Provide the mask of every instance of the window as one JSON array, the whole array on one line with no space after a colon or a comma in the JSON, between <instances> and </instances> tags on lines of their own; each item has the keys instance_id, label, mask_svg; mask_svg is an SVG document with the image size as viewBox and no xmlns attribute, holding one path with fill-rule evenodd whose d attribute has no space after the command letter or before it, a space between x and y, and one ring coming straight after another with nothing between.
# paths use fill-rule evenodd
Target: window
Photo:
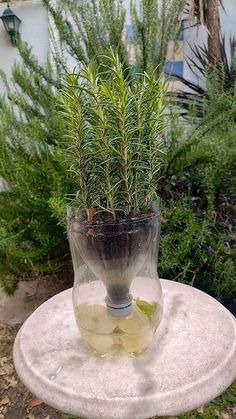
<instances>
[{"instance_id":1,"label":"window","mask_svg":"<svg viewBox=\"0 0 236 419\"><path fill-rule=\"evenodd\" d=\"M126 25L126 42L128 43L132 43L134 35L134 32L133 27L130 23L129 25Z\"/></svg>"},{"instance_id":2,"label":"window","mask_svg":"<svg viewBox=\"0 0 236 419\"><path fill-rule=\"evenodd\" d=\"M166 76L173 76L175 75L183 77L183 61L170 61L165 63L164 71Z\"/></svg>"}]
</instances>

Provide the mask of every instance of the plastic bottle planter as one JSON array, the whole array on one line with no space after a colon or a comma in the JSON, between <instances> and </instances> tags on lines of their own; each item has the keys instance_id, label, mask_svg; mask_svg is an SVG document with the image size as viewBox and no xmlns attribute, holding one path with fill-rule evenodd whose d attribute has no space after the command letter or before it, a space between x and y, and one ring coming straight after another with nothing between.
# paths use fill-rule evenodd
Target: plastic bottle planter
<instances>
[{"instance_id":1,"label":"plastic bottle planter","mask_svg":"<svg viewBox=\"0 0 236 419\"><path fill-rule=\"evenodd\" d=\"M132 357L140 354L148 348L162 316L162 291L156 268L157 262L157 253L159 242L159 209L157 203L150 212L145 215L131 218L117 215L115 223L112 218L99 212L94 214L89 224L86 211L70 208L68 212L68 232L74 270L73 304L76 321L81 335L88 345L92 352L98 356L104 356L112 350L113 345L121 345Z\"/></svg>"}]
</instances>

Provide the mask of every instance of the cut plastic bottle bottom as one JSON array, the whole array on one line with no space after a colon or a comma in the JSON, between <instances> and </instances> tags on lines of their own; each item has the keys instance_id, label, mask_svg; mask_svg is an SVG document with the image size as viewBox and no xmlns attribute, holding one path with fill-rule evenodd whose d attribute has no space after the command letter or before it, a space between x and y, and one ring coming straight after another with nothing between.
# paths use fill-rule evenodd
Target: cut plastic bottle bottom
<instances>
[{"instance_id":1,"label":"cut plastic bottle bottom","mask_svg":"<svg viewBox=\"0 0 236 419\"><path fill-rule=\"evenodd\" d=\"M145 351L150 345L156 330L158 323L158 307L156 303L152 303L137 299L133 301L131 313L125 317L117 317L109 315L105 305L99 304L94 304L82 303L77 306L75 310L75 317L82 337L86 342L91 350L96 356L103 357L109 353L114 345L121 345L130 356L137 356Z\"/></svg>"}]
</instances>

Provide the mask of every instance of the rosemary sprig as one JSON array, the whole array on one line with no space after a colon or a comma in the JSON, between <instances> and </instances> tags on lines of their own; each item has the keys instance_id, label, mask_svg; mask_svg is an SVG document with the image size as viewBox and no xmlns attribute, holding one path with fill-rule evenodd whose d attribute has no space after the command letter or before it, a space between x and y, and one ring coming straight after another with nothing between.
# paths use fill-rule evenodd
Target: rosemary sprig
<instances>
[{"instance_id":1,"label":"rosemary sprig","mask_svg":"<svg viewBox=\"0 0 236 419\"><path fill-rule=\"evenodd\" d=\"M63 155L73 175L78 177L78 190L76 194L79 199L79 207L101 209L111 213L115 219L117 210L122 210L127 214L144 212L151 207L152 202L156 197L158 173L164 159L163 154L162 133L164 128L165 84L162 80L156 78L157 71L145 72L132 79L127 80L122 69L122 64L114 51L110 50L107 55L102 57L103 64L101 68L94 60L78 73L68 74L59 101L61 114L66 120L68 132L64 140Z\"/></svg>"}]
</instances>

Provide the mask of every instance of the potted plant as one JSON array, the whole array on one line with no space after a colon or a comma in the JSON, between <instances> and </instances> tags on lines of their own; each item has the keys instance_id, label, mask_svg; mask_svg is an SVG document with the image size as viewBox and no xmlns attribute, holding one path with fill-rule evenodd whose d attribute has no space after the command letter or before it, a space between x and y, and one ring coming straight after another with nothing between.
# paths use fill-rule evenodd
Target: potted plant
<instances>
[{"instance_id":1,"label":"potted plant","mask_svg":"<svg viewBox=\"0 0 236 419\"><path fill-rule=\"evenodd\" d=\"M162 315L162 294L157 272L157 254L159 235L159 210L156 192L159 169L163 160L163 149L162 134L164 127L163 112L164 108L165 84L162 80L156 78L154 72L144 73L132 80L126 79L122 68L122 64L114 52L110 51L103 59L106 63L99 67L94 61L77 73L68 74L60 99L60 113L64 116L67 127L67 134L64 140L63 155L75 180L77 189L72 203L68 211L68 232L75 277L73 292L73 301L76 320L82 337L96 355L103 356L110 352L114 345L122 345L130 355L136 355L143 352L150 344Z\"/></svg>"}]
</instances>

